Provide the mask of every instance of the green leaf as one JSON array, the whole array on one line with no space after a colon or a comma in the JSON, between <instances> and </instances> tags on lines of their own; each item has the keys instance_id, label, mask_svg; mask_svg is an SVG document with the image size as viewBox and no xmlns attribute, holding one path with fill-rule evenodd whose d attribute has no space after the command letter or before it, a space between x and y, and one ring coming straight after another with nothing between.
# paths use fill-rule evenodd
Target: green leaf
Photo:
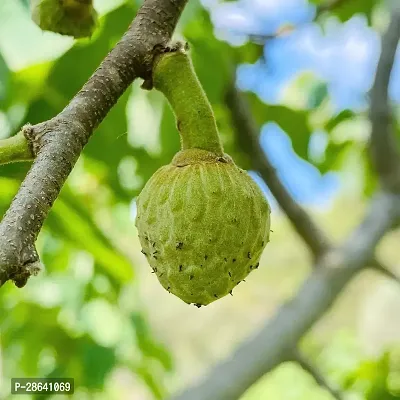
<instances>
[{"instance_id":1,"label":"green leaf","mask_svg":"<svg viewBox=\"0 0 400 400\"><path fill-rule=\"evenodd\" d=\"M324 82L316 82L311 89L310 92L308 100L308 108L314 109L319 107L328 96L328 87L326 83Z\"/></svg>"},{"instance_id":2,"label":"green leaf","mask_svg":"<svg viewBox=\"0 0 400 400\"><path fill-rule=\"evenodd\" d=\"M347 109L342 111L326 122L325 127L324 126L325 131L329 133L341 123L347 120L352 119L357 115L352 111Z\"/></svg>"},{"instance_id":3,"label":"green leaf","mask_svg":"<svg viewBox=\"0 0 400 400\"><path fill-rule=\"evenodd\" d=\"M83 381L79 383L90 390L97 389L102 389L106 378L113 368L116 362L116 358L114 349L100 346L88 339L81 341L78 351L81 355L82 368L83 372Z\"/></svg>"},{"instance_id":4,"label":"green leaf","mask_svg":"<svg viewBox=\"0 0 400 400\"><path fill-rule=\"evenodd\" d=\"M134 328L138 345L141 350L146 356L154 359L160 362L164 369L168 371L172 370L172 360L169 353L165 347L159 343L156 343L151 336L151 333L147 323L142 314L137 313L133 313L130 318L132 325Z\"/></svg>"},{"instance_id":5,"label":"green leaf","mask_svg":"<svg viewBox=\"0 0 400 400\"><path fill-rule=\"evenodd\" d=\"M331 11L329 13L337 16L340 20L344 22L348 20L356 14L365 14L370 24L371 22L372 13L376 5L380 4L380 0L347 0L345 1L341 1L338 6L333 6ZM327 4L327 0L310 0L317 5Z\"/></svg>"},{"instance_id":6,"label":"green leaf","mask_svg":"<svg viewBox=\"0 0 400 400\"><path fill-rule=\"evenodd\" d=\"M105 271L110 276L120 282L129 282L133 277L133 269L130 261L119 252L94 224L90 216L80 208L77 207L64 196L60 196L55 203L52 211L49 215L46 222L46 226L52 230L55 235L60 236L65 240L67 240L76 247L83 249L91 253L97 262Z\"/></svg>"},{"instance_id":7,"label":"green leaf","mask_svg":"<svg viewBox=\"0 0 400 400\"><path fill-rule=\"evenodd\" d=\"M330 171L340 171L342 166L343 157L342 156L346 151L355 144L351 141L347 141L340 143L335 143L330 141L325 151L325 156L322 162L317 163L313 163L319 170L323 174L324 174Z\"/></svg>"}]
</instances>

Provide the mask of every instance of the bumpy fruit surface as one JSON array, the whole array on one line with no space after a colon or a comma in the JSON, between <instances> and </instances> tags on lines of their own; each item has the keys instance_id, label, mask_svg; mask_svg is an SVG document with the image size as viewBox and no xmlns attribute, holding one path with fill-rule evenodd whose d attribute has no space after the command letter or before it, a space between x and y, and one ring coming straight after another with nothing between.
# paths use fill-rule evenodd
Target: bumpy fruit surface
<instances>
[{"instance_id":1,"label":"bumpy fruit surface","mask_svg":"<svg viewBox=\"0 0 400 400\"><path fill-rule=\"evenodd\" d=\"M96 26L97 18L97 14L92 5L92 0L31 0L31 13L33 21L43 30L50 31L78 38L91 36Z\"/></svg>"},{"instance_id":2,"label":"bumpy fruit surface","mask_svg":"<svg viewBox=\"0 0 400 400\"><path fill-rule=\"evenodd\" d=\"M186 302L199 306L208 304L228 294L253 270L258 268L260 255L269 240L270 222L270 208L265 198L258 187L246 172L238 168L227 154L222 157L206 150L188 149L178 153L170 164L159 169L146 184L137 200L137 215L136 224L144 254L163 287Z\"/></svg>"}]
</instances>

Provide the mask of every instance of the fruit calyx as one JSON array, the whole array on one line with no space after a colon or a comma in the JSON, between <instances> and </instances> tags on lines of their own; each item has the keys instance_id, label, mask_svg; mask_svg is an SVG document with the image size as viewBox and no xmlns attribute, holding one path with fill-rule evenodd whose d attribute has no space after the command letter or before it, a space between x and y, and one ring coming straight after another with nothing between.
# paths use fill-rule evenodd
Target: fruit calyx
<instances>
[{"instance_id":1,"label":"fruit calyx","mask_svg":"<svg viewBox=\"0 0 400 400\"><path fill-rule=\"evenodd\" d=\"M210 163L223 163L234 164L232 158L227 154L219 154L205 150L196 148L179 151L174 157L171 164L177 167L183 167L188 165Z\"/></svg>"}]
</instances>

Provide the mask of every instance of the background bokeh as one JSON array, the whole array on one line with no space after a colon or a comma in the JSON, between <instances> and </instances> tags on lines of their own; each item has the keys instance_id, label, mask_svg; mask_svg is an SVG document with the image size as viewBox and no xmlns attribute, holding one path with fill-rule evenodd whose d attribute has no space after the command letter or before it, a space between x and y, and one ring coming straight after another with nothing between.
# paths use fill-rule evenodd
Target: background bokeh
<instances>
[{"instance_id":1,"label":"background bokeh","mask_svg":"<svg viewBox=\"0 0 400 400\"><path fill-rule=\"evenodd\" d=\"M10 377L74 377L77 385L73 399L160 399L196 381L217 361L229 355L240 342L257 331L283 301L291 297L310 271L313 259L280 210L262 178L254 171L249 171L273 205L272 238L263 255L259 269L235 290L234 294L200 309L187 305L160 287L141 253L135 226L135 197L156 169L169 162L180 146L172 112L160 93L144 91L136 81L112 110L89 143L50 214L37 244L45 269L21 290L8 284L0 290L0 399L10 398ZM367 144L369 132L368 111L369 95L380 50L380 35L390 19L384 0L350 0L314 20L318 1L293 0L190 1L179 24L175 37L189 41L195 68L213 106L225 148L242 168L249 169L251 156L239 146L224 97L234 76L238 88L245 92L260 130L260 141L290 193L307 208L336 241L345 236L359 221L376 182L368 161ZM30 20L27 0L4 0L0 2L0 139L15 133L25 122L37 123L56 115L71 99L126 30L141 2L130 0L97 0L94 5L101 15L99 27L92 38L79 41L42 31ZM326 316L305 336L300 348L332 383L341 388L349 400L400 400L400 287L373 272L364 272L353 281ZM247 391L242 400L328 400L333 398L296 364L286 362ZM3 215L30 165L26 164L0 166L0 210ZM400 273L399 232L390 233L377 249L380 257ZM398 51L390 87L395 116L399 114L400 90L400 55Z\"/></svg>"}]
</instances>

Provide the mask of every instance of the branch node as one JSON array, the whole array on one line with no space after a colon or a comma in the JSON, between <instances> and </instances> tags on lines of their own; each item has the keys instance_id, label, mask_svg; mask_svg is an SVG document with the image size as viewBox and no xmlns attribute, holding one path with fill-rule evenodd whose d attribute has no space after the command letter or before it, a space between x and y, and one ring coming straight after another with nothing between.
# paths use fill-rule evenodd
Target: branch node
<instances>
[{"instance_id":1,"label":"branch node","mask_svg":"<svg viewBox=\"0 0 400 400\"><path fill-rule=\"evenodd\" d=\"M29 262L23 265L15 275L11 278L15 285L19 288L21 288L25 286L28 280L31 276L35 276L40 272L41 268L41 263L38 259L37 261Z\"/></svg>"},{"instance_id":2,"label":"branch node","mask_svg":"<svg viewBox=\"0 0 400 400\"><path fill-rule=\"evenodd\" d=\"M21 131L27 140L29 144L30 150L35 157L38 153L41 147L40 140L44 134L45 133L39 133L37 129L36 130L36 125L32 125L28 123L22 127Z\"/></svg>"}]
</instances>

